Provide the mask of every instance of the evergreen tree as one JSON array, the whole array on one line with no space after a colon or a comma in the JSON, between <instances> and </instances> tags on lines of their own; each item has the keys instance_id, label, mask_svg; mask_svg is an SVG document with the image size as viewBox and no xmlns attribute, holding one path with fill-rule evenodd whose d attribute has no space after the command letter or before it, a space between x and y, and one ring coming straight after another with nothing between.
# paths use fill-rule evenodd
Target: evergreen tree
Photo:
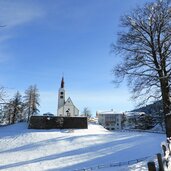
<instances>
[{"instance_id":1,"label":"evergreen tree","mask_svg":"<svg viewBox=\"0 0 171 171\"><path fill-rule=\"evenodd\" d=\"M23 106L22 97L18 91L17 91L16 95L15 93L13 100L12 98L9 104L9 109L7 110L11 111L9 113L10 116L8 116L12 118L10 119L12 124L16 123L17 120L18 122L18 118L20 118L22 114L23 110Z\"/></svg>"},{"instance_id":2,"label":"evergreen tree","mask_svg":"<svg viewBox=\"0 0 171 171\"><path fill-rule=\"evenodd\" d=\"M139 116L139 118L137 120L137 128L139 129L143 129L144 130L149 129L153 127L153 123L152 120L153 118L149 115L143 115Z\"/></svg>"},{"instance_id":3,"label":"evergreen tree","mask_svg":"<svg viewBox=\"0 0 171 171\"><path fill-rule=\"evenodd\" d=\"M7 124L11 124L12 118L13 109L12 111L13 107L12 106L12 100L9 101L9 102L4 105L3 110L4 114L3 121L4 122Z\"/></svg>"}]
</instances>

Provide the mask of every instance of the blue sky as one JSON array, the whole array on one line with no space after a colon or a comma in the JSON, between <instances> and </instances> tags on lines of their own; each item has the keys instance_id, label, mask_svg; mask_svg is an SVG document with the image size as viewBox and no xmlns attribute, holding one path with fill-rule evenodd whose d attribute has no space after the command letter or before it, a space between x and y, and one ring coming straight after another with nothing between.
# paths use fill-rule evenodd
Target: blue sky
<instances>
[{"instance_id":1,"label":"blue sky","mask_svg":"<svg viewBox=\"0 0 171 171\"><path fill-rule=\"evenodd\" d=\"M113 77L111 73L112 68L120 59L114 54L110 53L111 49L110 45L117 40L117 32L120 30L119 23L120 16L128 12L137 5L141 5L148 0L130 0L43 0L0 0L0 24L6 26L0 29L0 84L6 88L10 98L18 89L21 93L29 87L27 86L36 84L40 93L40 113L49 112L56 113L57 109L57 95L62 75L64 74L65 82L66 95L71 98L77 107L82 111L84 107L88 107L94 115L96 110L108 110L113 109L116 111L125 111L133 109L136 104L130 100L131 96L125 82L117 89L112 83Z\"/></svg>"}]
</instances>

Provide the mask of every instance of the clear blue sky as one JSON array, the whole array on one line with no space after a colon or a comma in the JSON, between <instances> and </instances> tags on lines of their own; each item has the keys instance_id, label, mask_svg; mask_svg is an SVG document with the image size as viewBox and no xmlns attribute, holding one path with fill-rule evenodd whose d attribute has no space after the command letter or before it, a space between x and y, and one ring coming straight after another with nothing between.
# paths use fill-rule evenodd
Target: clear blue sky
<instances>
[{"instance_id":1,"label":"clear blue sky","mask_svg":"<svg viewBox=\"0 0 171 171\"><path fill-rule=\"evenodd\" d=\"M133 109L135 104L130 99L129 91L125 83L119 88L115 88L112 82L113 77L111 73L112 67L120 60L115 55L110 53L111 48L110 44L116 41L117 37L117 32L120 30L119 23L120 16L128 12L133 8L144 3L146 0L69 0L0 0L0 24L7 26L0 29L0 85L5 86L9 95L12 96L18 89L21 93L31 85L37 84L40 94L40 113L49 112L56 113L57 109L57 95L62 75L64 72L65 84L65 89L68 97L70 96L76 106L82 111L84 107L88 107L94 115L96 110L109 110L113 108L116 111L124 111Z\"/></svg>"}]
</instances>

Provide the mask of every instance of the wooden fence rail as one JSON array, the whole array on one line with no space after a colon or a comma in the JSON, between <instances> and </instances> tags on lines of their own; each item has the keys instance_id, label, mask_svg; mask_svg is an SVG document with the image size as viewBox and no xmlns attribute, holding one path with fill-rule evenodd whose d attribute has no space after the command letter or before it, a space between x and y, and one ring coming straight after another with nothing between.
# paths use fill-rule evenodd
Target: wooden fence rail
<instances>
[{"instance_id":1,"label":"wooden fence rail","mask_svg":"<svg viewBox=\"0 0 171 171\"><path fill-rule=\"evenodd\" d=\"M167 134L165 132L159 131L143 130L137 129L122 129L124 130L119 130L119 132L141 132L145 133L143 132L148 133L152 133L163 134Z\"/></svg>"},{"instance_id":2,"label":"wooden fence rail","mask_svg":"<svg viewBox=\"0 0 171 171\"><path fill-rule=\"evenodd\" d=\"M153 157L154 156L147 156L145 157L133 160L131 160L123 162L113 162L108 164L104 164L93 166L80 169L76 169L73 171L90 171L102 169L106 168L119 167L127 165L130 165L138 163L144 161Z\"/></svg>"}]
</instances>

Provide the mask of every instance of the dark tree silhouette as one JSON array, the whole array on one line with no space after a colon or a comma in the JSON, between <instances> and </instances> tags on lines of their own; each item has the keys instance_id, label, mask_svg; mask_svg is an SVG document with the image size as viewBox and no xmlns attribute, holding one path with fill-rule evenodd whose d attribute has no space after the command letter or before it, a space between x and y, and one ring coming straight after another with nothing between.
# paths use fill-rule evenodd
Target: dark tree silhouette
<instances>
[{"instance_id":1,"label":"dark tree silhouette","mask_svg":"<svg viewBox=\"0 0 171 171\"><path fill-rule=\"evenodd\" d=\"M13 100L12 98L9 104L11 106L9 106L11 110L10 112L11 116L11 123L14 124L18 119L18 118L21 114L23 110L23 104L20 93L18 92L17 92L14 97Z\"/></svg>"}]
</instances>

